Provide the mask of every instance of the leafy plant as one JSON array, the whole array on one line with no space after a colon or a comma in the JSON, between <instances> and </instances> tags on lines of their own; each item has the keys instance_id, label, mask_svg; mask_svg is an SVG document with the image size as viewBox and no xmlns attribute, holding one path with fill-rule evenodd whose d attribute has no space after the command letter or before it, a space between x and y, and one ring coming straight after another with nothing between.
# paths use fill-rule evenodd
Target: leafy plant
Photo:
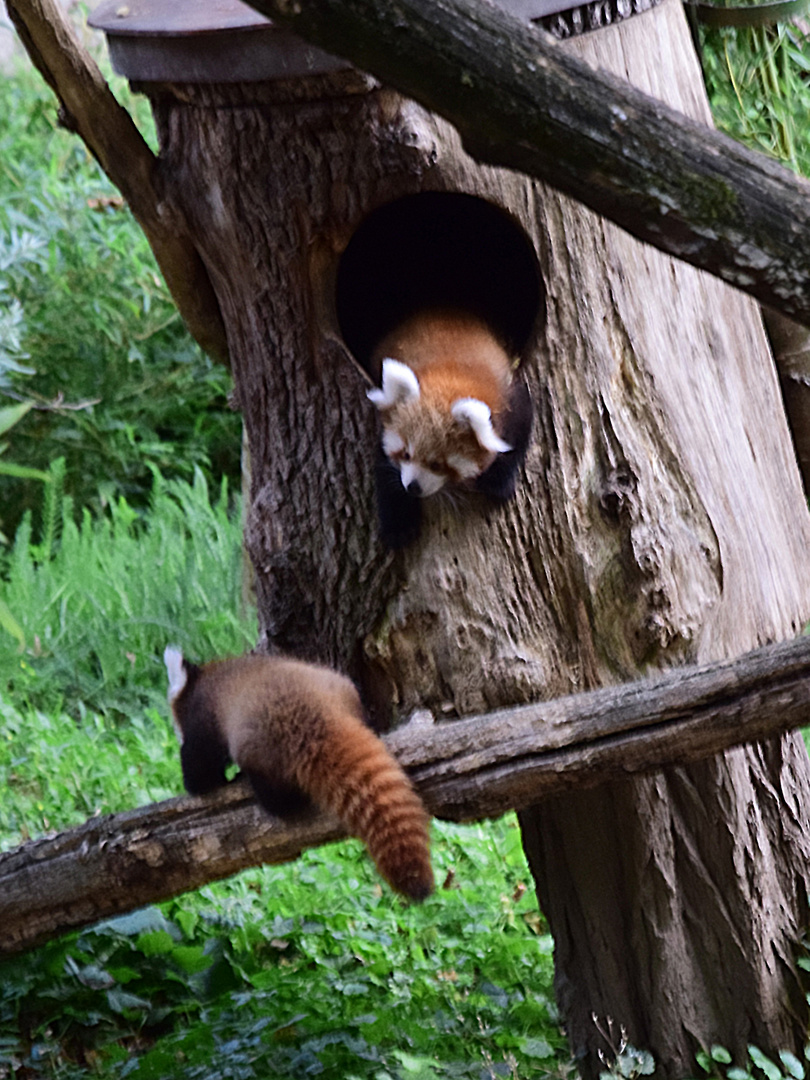
<instances>
[{"instance_id":1,"label":"leafy plant","mask_svg":"<svg viewBox=\"0 0 810 1080\"><path fill-rule=\"evenodd\" d=\"M241 420L227 406L231 376L199 351L182 325L143 234L113 188L77 138L58 127L55 98L34 72L22 70L0 81L0 390L20 394L38 403L15 428L14 461L31 468L64 456L66 490L78 506L101 509L122 494L139 510L147 505L153 467L167 476L190 479L196 466L211 480L240 475ZM21 475L0 475L0 498L8 531L13 532L26 509L34 510L40 495ZM147 105L131 96L122 79L115 84L148 133L153 129Z\"/></svg>"},{"instance_id":2,"label":"leafy plant","mask_svg":"<svg viewBox=\"0 0 810 1080\"><path fill-rule=\"evenodd\" d=\"M810 173L810 147L805 136L810 120L810 43L803 32L788 23L769 27L704 29L702 36L704 74L715 120L719 126L738 139L781 159L793 169L806 175Z\"/></svg>"},{"instance_id":3,"label":"leafy plant","mask_svg":"<svg viewBox=\"0 0 810 1080\"><path fill-rule=\"evenodd\" d=\"M791 1080L804 1080L806 1074L805 1065L790 1051L779 1051L779 1065L754 1045L747 1046L747 1060L744 1066L733 1066L731 1053L724 1047L716 1045L698 1053L695 1058L704 1073L721 1080ZM810 1061L810 1047L805 1050L805 1058Z\"/></svg>"},{"instance_id":4,"label":"leafy plant","mask_svg":"<svg viewBox=\"0 0 810 1080\"><path fill-rule=\"evenodd\" d=\"M639 1050L630 1044L624 1026L620 1025L617 1030L612 1017L607 1017L604 1022L593 1012L592 1019L594 1025L607 1046L607 1051L600 1049L598 1053L600 1061L604 1067L600 1074L600 1080L637 1080L642 1076L652 1076L655 1071L655 1061L648 1051Z\"/></svg>"},{"instance_id":5,"label":"leafy plant","mask_svg":"<svg viewBox=\"0 0 810 1080\"><path fill-rule=\"evenodd\" d=\"M164 905L161 912L144 913L53 942L24 958L0 965L0 1047L33 1077L86 1076L153 1078L273 1077L282 1080L308 1076L404 1080L420 1077L442 1078L545 1077L572 1072L552 1001L551 942L539 917L513 814L485 828L435 824L435 867L446 884L425 905L408 907L382 888L362 845L352 841L309 852L293 865L252 870Z\"/></svg>"}]
</instances>

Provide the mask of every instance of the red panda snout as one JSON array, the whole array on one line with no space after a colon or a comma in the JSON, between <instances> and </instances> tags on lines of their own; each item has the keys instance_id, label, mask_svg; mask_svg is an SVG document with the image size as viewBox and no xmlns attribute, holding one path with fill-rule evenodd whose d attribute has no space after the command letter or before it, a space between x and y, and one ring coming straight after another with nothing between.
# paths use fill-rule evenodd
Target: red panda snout
<instances>
[{"instance_id":1,"label":"red panda snout","mask_svg":"<svg viewBox=\"0 0 810 1080\"><path fill-rule=\"evenodd\" d=\"M417 407L407 404L396 407L386 419L383 431L382 445L387 457L399 471L402 485L412 496L430 497L448 484L458 485L473 480L486 470L495 458L497 453L481 444L476 434L466 422L455 417L450 410L421 401Z\"/></svg>"}]
</instances>

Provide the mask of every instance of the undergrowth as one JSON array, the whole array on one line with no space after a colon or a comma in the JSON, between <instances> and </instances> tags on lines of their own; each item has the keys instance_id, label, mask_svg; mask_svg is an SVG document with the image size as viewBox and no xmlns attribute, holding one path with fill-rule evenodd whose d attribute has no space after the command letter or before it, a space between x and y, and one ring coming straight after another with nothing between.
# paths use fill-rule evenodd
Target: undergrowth
<instances>
[{"instance_id":1,"label":"undergrowth","mask_svg":"<svg viewBox=\"0 0 810 1080\"><path fill-rule=\"evenodd\" d=\"M253 870L157 908L146 909L48 944L26 957L0 964L0 1067L24 1069L26 1077L195 1078L295 1078L318 1075L343 1080L530 1077L572 1074L553 1003L551 942L538 915L513 815L487 828L435 824L434 865L444 885L424 905L407 907L379 882L363 846L354 840L309 852L291 866Z\"/></svg>"},{"instance_id":2,"label":"undergrowth","mask_svg":"<svg viewBox=\"0 0 810 1080\"><path fill-rule=\"evenodd\" d=\"M40 522L26 512L10 551L0 558L0 596L17 627L16 635L6 630L0 650L0 683L14 699L44 713L64 710L76 717L89 710L113 717L131 717L138 709L164 701L162 655L166 642L178 643L191 656L241 653L256 640L255 614L238 612L241 578L241 525L238 507L231 507L226 480L212 502L204 476L197 470L193 484L165 479L154 468L147 512L142 516L121 496L95 517L86 507L77 515L72 498L62 494L64 466L56 461L51 471Z\"/></svg>"},{"instance_id":3,"label":"undergrowth","mask_svg":"<svg viewBox=\"0 0 810 1080\"><path fill-rule=\"evenodd\" d=\"M325 1077L406 1080L437 1077L545 1077L570 1068L553 1004L551 942L538 911L514 816L488 827L434 826L434 864L440 889L421 907L408 907L382 885L362 844L351 841L309 852L293 865L256 869L161 905L57 940L0 966L0 1077L59 1078ZM121 497L95 518L86 510L77 525L71 499L60 495L61 465L54 463L42 514L24 519L4 565L3 597L22 635L0 631L0 790L0 847L182 792L179 756L167 712L161 650L170 639L197 657L240 652L255 638L255 615L240 616L240 507L230 506L226 485L212 500L201 472L192 485L155 474L147 512L142 517Z\"/></svg>"},{"instance_id":4,"label":"undergrowth","mask_svg":"<svg viewBox=\"0 0 810 1080\"><path fill-rule=\"evenodd\" d=\"M151 487L151 469L157 467L165 476L191 478L194 465L203 469L209 479L239 476L241 419L228 408L230 374L207 358L190 338L179 317L144 236L118 194L76 136L59 128L54 95L33 70L21 67L15 75L0 77L0 404L27 398L35 406L14 429L10 454L17 464L43 469L60 456L66 460L66 489L78 506L99 509L123 493L136 509L146 505ZM0 530L12 536L25 510L34 508L40 498L35 486L0 474ZM116 79L115 91L136 115L141 129L154 138L146 99L130 94L123 79Z\"/></svg>"}]
</instances>

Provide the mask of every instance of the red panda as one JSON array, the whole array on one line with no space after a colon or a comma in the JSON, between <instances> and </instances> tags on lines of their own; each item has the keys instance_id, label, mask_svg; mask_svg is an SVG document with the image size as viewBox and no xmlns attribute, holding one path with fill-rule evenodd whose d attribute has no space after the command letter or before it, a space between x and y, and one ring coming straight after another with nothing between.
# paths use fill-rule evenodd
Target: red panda
<instances>
[{"instance_id":1,"label":"red panda","mask_svg":"<svg viewBox=\"0 0 810 1080\"><path fill-rule=\"evenodd\" d=\"M413 900L424 900L433 889L428 830L429 816L401 767L365 723L359 695L349 679L325 667L286 658L251 655L196 666L185 659L179 649L169 646L163 652L169 680L168 697L181 746L181 762L185 787L192 794L204 794L225 783L225 766L232 760L250 780L259 803L271 814L299 813L311 802L334 813L352 834L364 841L383 878L397 891Z\"/></svg>"},{"instance_id":2,"label":"red panda","mask_svg":"<svg viewBox=\"0 0 810 1080\"><path fill-rule=\"evenodd\" d=\"M450 309L428 309L411 316L380 341L371 360L380 368L382 386L366 392L381 413L383 455L377 473L381 534L388 547L402 547L417 537L421 520L418 499L433 495L448 484L474 487L500 502L514 495L517 469L525 457L531 430L531 402L524 382L514 377L515 363L485 322L469 312Z\"/></svg>"}]
</instances>

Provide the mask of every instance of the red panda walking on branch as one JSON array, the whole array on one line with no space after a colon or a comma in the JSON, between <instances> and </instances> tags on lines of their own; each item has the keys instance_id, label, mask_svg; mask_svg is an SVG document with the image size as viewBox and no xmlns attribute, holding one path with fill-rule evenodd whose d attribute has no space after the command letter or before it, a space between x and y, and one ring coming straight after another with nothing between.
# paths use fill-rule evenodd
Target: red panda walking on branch
<instances>
[{"instance_id":1,"label":"red panda walking on branch","mask_svg":"<svg viewBox=\"0 0 810 1080\"><path fill-rule=\"evenodd\" d=\"M287 658L251 655L197 666L185 660L179 648L167 647L163 655L169 678L169 699L181 744L181 762L185 786L190 794L205 794L226 783L225 766L233 760L252 783L258 802L270 813L282 815L302 811L310 801L335 814L352 834L364 841L379 870L393 888L413 900L424 900L434 888L429 850L428 814L401 767L364 721L359 695L349 679L327 668Z\"/></svg>"},{"instance_id":2,"label":"red panda walking on branch","mask_svg":"<svg viewBox=\"0 0 810 1080\"><path fill-rule=\"evenodd\" d=\"M402 548L417 538L421 523L421 498L431 496L447 485L471 487L502 503L515 493L517 471L526 456L532 425L531 400L525 383L514 375L515 362L486 323L469 312L451 309L427 309L408 318L380 341L371 359L381 373L382 386L367 392L382 417L382 455L376 472L381 538L391 548Z\"/></svg>"}]
</instances>

